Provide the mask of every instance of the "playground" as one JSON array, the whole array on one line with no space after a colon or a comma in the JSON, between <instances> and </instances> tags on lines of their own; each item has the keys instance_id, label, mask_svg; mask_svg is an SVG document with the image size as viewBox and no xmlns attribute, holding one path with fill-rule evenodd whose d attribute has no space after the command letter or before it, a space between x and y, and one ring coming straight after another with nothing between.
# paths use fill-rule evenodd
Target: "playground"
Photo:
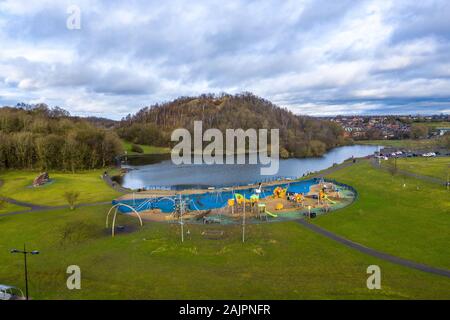
<instances>
[{"instance_id":1,"label":"playground","mask_svg":"<svg viewBox=\"0 0 450 320\"><path fill-rule=\"evenodd\" d=\"M116 199L112 202L113 206L109 212L108 217L113 211L115 216L119 213L134 215L143 220L163 222L179 222L181 218L188 223L211 224L241 224L243 219L246 219L246 223L256 223L284 221L302 218L313 218L319 215L345 207L352 203L356 197L356 192L352 187L330 180L316 178L307 180L283 181L265 184L257 184L243 187L225 188L205 190L184 190L180 191L160 190L145 191L126 195Z\"/></svg>"}]
</instances>

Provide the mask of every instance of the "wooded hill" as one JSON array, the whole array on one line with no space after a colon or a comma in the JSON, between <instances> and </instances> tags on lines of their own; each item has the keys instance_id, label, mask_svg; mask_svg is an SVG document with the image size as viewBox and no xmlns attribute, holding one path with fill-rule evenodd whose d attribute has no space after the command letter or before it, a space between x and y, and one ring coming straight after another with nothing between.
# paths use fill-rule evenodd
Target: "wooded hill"
<instances>
[{"instance_id":1,"label":"wooded hill","mask_svg":"<svg viewBox=\"0 0 450 320\"><path fill-rule=\"evenodd\" d=\"M21 106L0 108L0 169L14 168L23 169L37 169L44 170L53 169L73 171L80 169L90 169L104 167L114 163L116 155L123 153L120 139L114 131L96 127L85 119L70 116L68 112L57 107L52 109L43 103L33 106L25 105Z\"/></svg>"},{"instance_id":2,"label":"wooded hill","mask_svg":"<svg viewBox=\"0 0 450 320\"><path fill-rule=\"evenodd\" d=\"M280 129L280 156L285 157L307 157L323 155L328 149L349 143L344 137L342 128L334 123L305 116L296 115L284 108L279 107L267 100L258 97L250 93L233 95L223 94L219 96L211 95L203 95L196 97L182 97L173 101L148 107L142 109L133 116L129 115L121 121L118 130L119 136L126 140L135 143L162 146L169 146L171 132L177 128L186 128L192 132L194 120L203 120L203 129L216 128L223 132L227 129L236 129L241 128L245 130L250 128L259 129Z\"/></svg>"}]
</instances>

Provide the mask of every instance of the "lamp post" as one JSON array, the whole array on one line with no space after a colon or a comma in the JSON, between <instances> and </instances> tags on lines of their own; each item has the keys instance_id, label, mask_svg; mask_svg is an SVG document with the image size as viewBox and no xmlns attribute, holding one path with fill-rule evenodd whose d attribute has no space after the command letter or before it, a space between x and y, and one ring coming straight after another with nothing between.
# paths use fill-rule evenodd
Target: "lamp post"
<instances>
[{"instance_id":1,"label":"lamp post","mask_svg":"<svg viewBox=\"0 0 450 320\"><path fill-rule=\"evenodd\" d=\"M28 280L27 261L27 254L35 255L39 254L39 251L33 250L35 251L26 251L26 247L24 243L24 248L23 250L13 249L9 252L14 253L22 253L24 256L24 264L25 282L26 296L26 300L29 300L28 287Z\"/></svg>"}]
</instances>

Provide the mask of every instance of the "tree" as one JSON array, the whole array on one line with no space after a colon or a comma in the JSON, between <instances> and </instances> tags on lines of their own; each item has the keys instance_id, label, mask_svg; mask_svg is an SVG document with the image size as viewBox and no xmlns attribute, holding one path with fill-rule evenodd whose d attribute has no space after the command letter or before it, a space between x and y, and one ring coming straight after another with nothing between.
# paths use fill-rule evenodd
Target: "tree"
<instances>
[{"instance_id":1,"label":"tree","mask_svg":"<svg viewBox=\"0 0 450 320\"><path fill-rule=\"evenodd\" d=\"M418 139L427 138L428 134L429 131L427 126L426 125L418 124L414 124L411 128L411 138L414 139Z\"/></svg>"},{"instance_id":2,"label":"tree","mask_svg":"<svg viewBox=\"0 0 450 320\"><path fill-rule=\"evenodd\" d=\"M144 153L144 151L141 146L134 144L132 144L131 149L132 152L140 153Z\"/></svg>"},{"instance_id":3,"label":"tree","mask_svg":"<svg viewBox=\"0 0 450 320\"><path fill-rule=\"evenodd\" d=\"M284 159L289 158L289 153L285 148L281 147L280 150L280 158Z\"/></svg>"},{"instance_id":4,"label":"tree","mask_svg":"<svg viewBox=\"0 0 450 320\"><path fill-rule=\"evenodd\" d=\"M19 169L29 169L40 168L46 170L54 169L75 171L81 169L90 169L104 167L114 163L116 156L121 154L122 147L120 139L114 131L96 127L86 120L72 117L66 112L59 108L50 109L44 105L28 107L21 104L21 108L0 107L0 169L14 168Z\"/></svg>"},{"instance_id":5,"label":"tree","mask_svg":"<svg viewBox=\"0 0 450 320\"><path fill-rule=\"evenodd\" d=\"M70 207L70 210L74 210L75 208L75 204L79 196L79 193L75 191L67 191L69 192L65 192L64 196L68 203Z\"/></svg>"}]
</instances>

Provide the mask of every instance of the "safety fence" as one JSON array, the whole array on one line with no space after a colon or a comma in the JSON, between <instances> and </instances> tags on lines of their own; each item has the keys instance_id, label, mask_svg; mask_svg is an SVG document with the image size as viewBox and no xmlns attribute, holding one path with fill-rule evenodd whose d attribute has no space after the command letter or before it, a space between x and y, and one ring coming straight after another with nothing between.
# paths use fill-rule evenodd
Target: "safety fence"
<instances>
[{"instance_id":1,"label":"safety fence","mask_svg":"<svg viewBox=\"0 0 450 320\"><path fill-rule=\"evenodd\" d=\"M257 180L253 182L240 183L236 183L231 186L228 184L204 185L198 184L176 185L148 185L141 189L148 190L173 190L175 191L191 189L199 190L206 189L217 189L241 187L256 185L260 183L267 183L281 181L288 181L292 180L293 181L299 179L299 177L291 176L278 176Z\"/></svg>"}]
</instances>

